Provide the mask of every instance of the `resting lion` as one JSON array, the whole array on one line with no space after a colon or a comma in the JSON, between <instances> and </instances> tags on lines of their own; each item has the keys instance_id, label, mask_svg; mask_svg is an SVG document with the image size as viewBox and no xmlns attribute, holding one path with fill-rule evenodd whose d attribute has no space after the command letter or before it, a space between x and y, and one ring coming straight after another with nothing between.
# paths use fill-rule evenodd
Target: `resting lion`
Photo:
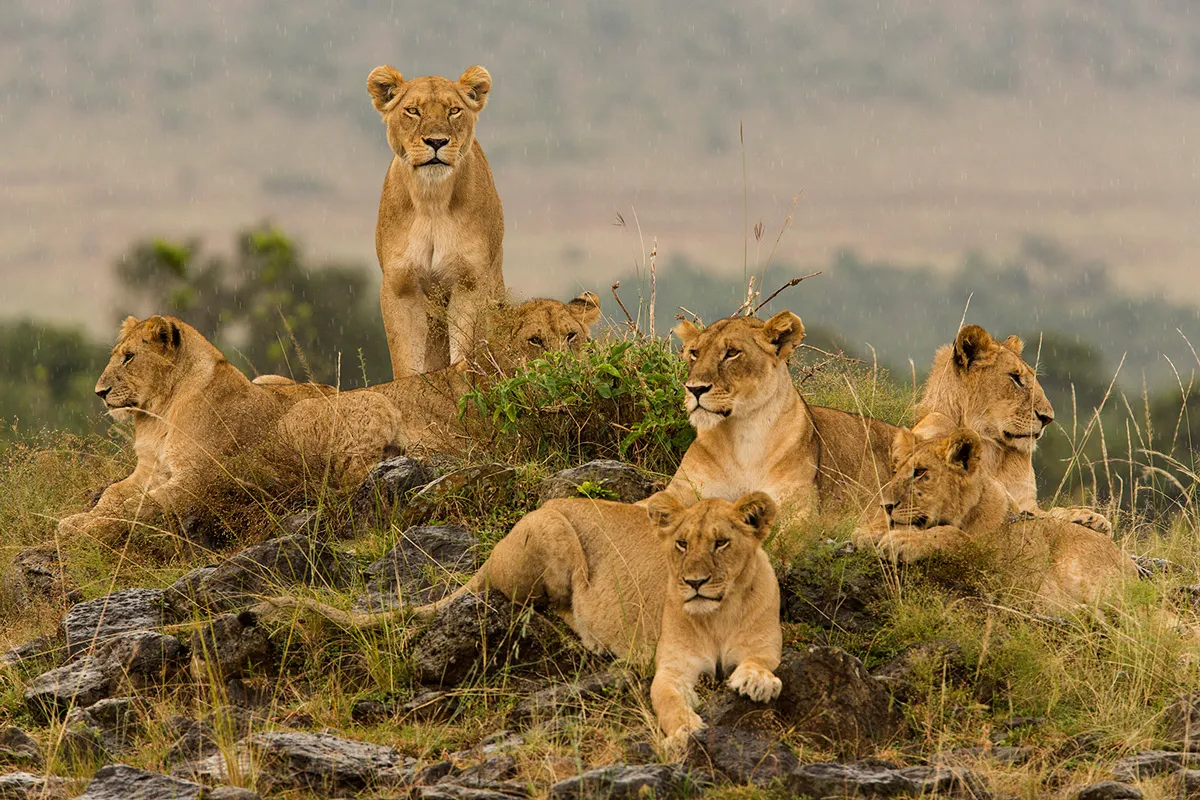
<instances>
[{"instance_id":1,"label":"resting lion","mask_svg":"<svg viewBox=\"0 0 1200 800\"><path fill-rule=\"evenodd\" d=\"M109 362L95 388L114 419L133 419L137 466L130 476L107 487L92 510L61 519L60 530L82 532L108 539L119 537L135 522L148 522L163 514L182 515L205 504L221 488L264 480L277 490L315 471L335 470L334 480L360 473L396 444L378 431L399 426L397 411L378 394L350 398L313 385L263 386L254 384L227 361L203 335L179 319L156 315L142 321L129 317L124 321ZM329 427L306 425L287 414L300 402L316 403L335 411L325 417ZM344 416L369 416L374 422L367 430L343 425Z\"/></svg>"},{"instance_id":2,"label":"resting lion","mask_svg":"<svg viewBox=\"0 0 1200 800\"><path fill-rule=\"evenodd\" d=\"M381 308L395 378L431 371L462 361L475 342L481 314L503 291L502 260L503 220L501 204L488 163L474 134L477 117L487 101L492 79L483 66L470 67L456 83L433 75L407 81L391 66L379 66L370 73L366 86L387 128L387 138L394 155L382 189L376 235L377 254L382 273Z\"/></svg>"},{"instance_id":3,"label":"resting lion","mask_svg":"<svg viewBox=\"0 0 1200 800\"><path fill-rule=\"evenodd\" d=\"M786 516L805 515L821 509L859 510L876 501L879 489L890 474L890 444L897 428L884 422L828 408L809 406L795 387L786 363L805 336L801 318L784 310L764 322L747 316L718 320L702 330L686 320L676 327L688 366L685 394L686 409L697 436L666 489L685 503L699 498L720 497L731 500L753 490L765 491L778 503Z\"/></svg>"},{"instance_id":4,"label":"resting lion","mask_svg":"<svg viewBox=\"0 0 1200 800\"><path fill-rule=\"evenodd\" d=\"M1031 456L1045 429L1054 421L1054 411L1038 380L1034 369L1022 359L1023 342L1015 335L1001 341L993 338L979 325L965 325L952 344L938 348L915 414L919 421L912 431L920 438L943 437L959 425L974 429L985 443L983 461L986 471L1004 486L1021 512L1038 513L1036 480ZM1107 518L1087 508L1055 508L1044 513L1106 532L1112 530Z\"/></svg>"},{"instance_id":5,"label":"resting lion","mask_svg":"<svg viewBox=\"0 0 1200 800\"><path fill-rule=\"evenodd\" d=\"M997 581L1004 590L1043 606L1062 609L1079 603L1096 604L1125 580L1138 577L1135 565L1108 536L1059 518L1024 515L1001 483L990 475L984 464L986 443L970 428L958 428L948 436L921 440L902 430L893 446L896 474L883 490L883 504L893 528L875 542L877 548L906 563L942 554L961 559L969 568Z\"/></svg>"}]
</instances>

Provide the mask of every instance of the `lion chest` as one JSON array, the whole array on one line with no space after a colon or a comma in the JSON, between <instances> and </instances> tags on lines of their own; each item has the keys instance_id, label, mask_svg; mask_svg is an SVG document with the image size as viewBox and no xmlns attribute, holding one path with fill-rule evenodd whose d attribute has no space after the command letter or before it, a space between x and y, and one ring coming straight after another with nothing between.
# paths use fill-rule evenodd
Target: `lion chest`
<instances>
[{"instance_id":1,"label":"lion chest","mask_svg":"<svg viewBox=\"0 0 1200 800\"><path fill-rule=\"evenodd\" d=\"M459 281L469 274L480 271L486 257L486 249L477 233L452 213L433 214L418 211L413 214L406 231L402 234L395 258L388 260L392 268L438 283Z\"/></svg>"}]
</instances>

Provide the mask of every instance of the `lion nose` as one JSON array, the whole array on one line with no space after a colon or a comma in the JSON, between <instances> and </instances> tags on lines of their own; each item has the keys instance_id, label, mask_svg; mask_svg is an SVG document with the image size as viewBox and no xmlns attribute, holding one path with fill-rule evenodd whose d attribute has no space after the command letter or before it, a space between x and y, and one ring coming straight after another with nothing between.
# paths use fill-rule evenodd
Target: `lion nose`
<instances>
[{"instance_id":1,"label":"lion nose","mask_svg":"<svg viewBox=\"0 0 1200 800\"><path fill-rule=\"evenodd\" d=\"M685 583L688 585L694 590L698 592L701 586L702 586L710 580L706 577L703 578L685 579Z\"/></svg>"},{"instance_id":2,"label":"lion nose","mask_svg":"<svg viewBox=\"0 0 1200 800\"><path fill-rule=\"evenodd\" d=\"M431 147L435 151L449 143L449 138L435 138L431 137L423 139L424 143Z\"/></svg>"},{"instance_id":3,"label":"lion nose","mask_svg":"<svg viewBox=\"0 0 1200 800\"><path fill-rule=\"evenodd\" d=\"M706 385L687 385L687 391L693 395L697 401L701 398L701 396L707 392L712 388L711 384Z\"/></svg>"},{"instance_id":4,"label":"lion nose","mask_svg":"<svg viewBox=\"0 0 1200 800\"><path fill-rule=\"evenodd\" d=\"M1054 420L1053 414L1049 414L1039 412L1038 411L1036 415L1043 427L1049 426Z\"/></svg>"},{"instance_id":5,"label":"lion nose","mask_svg":"<svg viewBox=\"0 0 1200 800\"><path fill-rule=\"evenodd\" d=\"M882 506L886 513L890 514L894 509L896 507L896 503L888 502L884 502Z\"/></svg>"},{"instance_id":6,"label":"lion nose","mask_svg":"<svg viewBox=\"0 0 1200 800\"><path fill-rule=\"evenodd\" d=\"M102 399L106 399L107 394L111 391L111 387L104 387L96 386L95 393Z\"/></svg>"}]
</instances>

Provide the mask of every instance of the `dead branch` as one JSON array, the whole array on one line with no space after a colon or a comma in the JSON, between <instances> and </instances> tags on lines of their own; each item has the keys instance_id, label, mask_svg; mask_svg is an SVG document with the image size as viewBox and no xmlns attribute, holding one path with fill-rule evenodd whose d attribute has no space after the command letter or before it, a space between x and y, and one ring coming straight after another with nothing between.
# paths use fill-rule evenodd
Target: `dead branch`
<instances>
[{"instance_id":1,"label":"dead branch","mask_svg":"<svg viewBox=\"0 0 1200 800\"><path fill-rule=\"evenodd\" d=\"M620 281L612 283L611 288L612 292L619 306L625 315L628 325L631 330L637 331L637 326L620 297L619 298L618 290L620 287Z\"/></svg>"},{"instance_id":2,"label":"dead branch","mask_svg":"<svg viewBox=\"0 0 1200 800\"><path fill-rule=\"evenodd\" d=\"M806 279L823 274L823 271L819 271L791 279L770 295L755 307L753 313L757 313L760 310L784 290L794 286Z\"/></svg>"}]
</instances>

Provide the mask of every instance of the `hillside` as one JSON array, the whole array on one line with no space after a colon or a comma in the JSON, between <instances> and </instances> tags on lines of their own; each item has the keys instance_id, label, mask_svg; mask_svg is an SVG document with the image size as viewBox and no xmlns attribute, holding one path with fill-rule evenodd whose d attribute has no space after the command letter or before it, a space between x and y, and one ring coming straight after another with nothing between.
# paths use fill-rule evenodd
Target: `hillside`
<instances>
[{"instance_id":1,"label":"hillside","mask_svg":"<svg viewBox=\"0 0 1200 800\"><path fill-rule=\"evenodd\" d=\"M1200 126L1200 21L1186 2L1068 5L1028 0L1007 4L941 1L903 9L871 2L742 3L631 2L506 5L466 2L432 5L290 3L167 5L126 0L98 5L75 0L51 5L23 0L0 9L0 181L2 314L36 313L105 329L114 299L106 265L134 239L150 235L216 237L249 220L268 217L301 234L319 256L371 261L376 195L389 154L362 85L372 66L391 61L406 74L455 74L476 61L491 69L496 85L479 131L496 173L508 220L506 275L523 294L611 279L630 264L631 236L610 226L617 210L659 239L661 251L728 274L740 272L745 238L743 192L749 192L749 225L761 218L774 227L801 191L795 229L780 249L790 261L823 262L838 246L855 246L868 258L949 266L964 249L1008 250L1029 233L1056 237L1087 257L1108 260L1122 288L1170 287L1196 302L1200 293L1188 276L1198 244L1196 156L1186 134ZM739 124L744 125L746 166L743 179Z\"/></svg>"}]
</instances>

